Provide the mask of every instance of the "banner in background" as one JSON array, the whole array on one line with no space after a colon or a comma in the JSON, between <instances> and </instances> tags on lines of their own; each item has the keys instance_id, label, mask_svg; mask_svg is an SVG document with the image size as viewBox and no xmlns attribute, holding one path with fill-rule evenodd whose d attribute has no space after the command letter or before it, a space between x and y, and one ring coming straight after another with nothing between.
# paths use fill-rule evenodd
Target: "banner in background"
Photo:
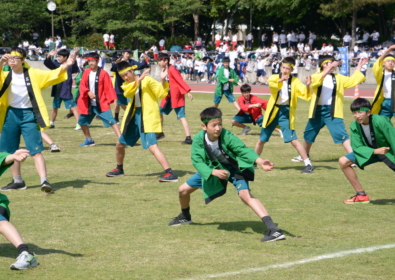
<instances>
[{"instance_id":1,"label":"banner in background","mask_svg":"<svg viewBox=\"0 0 395 280\"><path fill-rule=\"evenodd\" d=\"M348 51L348 47L340 47L339 50L340 56L342 63L340 71L341 76L342 75L349 76L349 62L348 58L349 54Z\"/></svg>"},{"instance_id":2,"label":"banner in background","mask_svg":"<svg viewBox=\"0 0 395 280\"><path fill-rule=\"evenodd\" d=\"M134 49L133 56L133 57L135 61L139 61L138 50L139 49L135 50Z\"/></svg>"}]
</instances>

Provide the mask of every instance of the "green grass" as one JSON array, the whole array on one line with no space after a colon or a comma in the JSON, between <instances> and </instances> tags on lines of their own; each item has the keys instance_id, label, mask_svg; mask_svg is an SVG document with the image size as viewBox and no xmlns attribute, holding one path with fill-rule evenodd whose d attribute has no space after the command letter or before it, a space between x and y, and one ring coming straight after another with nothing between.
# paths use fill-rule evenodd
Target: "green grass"
<instances>
[{"instance_id":1,"label":"green grass","mask_svg":"<svg viewBox=\"0 0 395 280\"><path fill-rule=\"evenodd\" d=\"M304 164L289 161L296 153L292 146L283 142L276 131L264 149L263 156L276 164L272 172L256 171L256 182L251 183L252 193L264 203L275 222L285 231L287 241L268 243L260 243L265 227L256 215L239 200L233 187L229 183L228 194L205 206L201 191L192 194L191 209L194 225L168 228L167 223L180 212L177 188L195 172L190 160L190 146L179 145L184 138L183 130L174 113L166 117L164 131L167 137L160 141L160 146L180 178L179 183L159 183L157 179L163 171L152 155L140 145L126 150L125 177L106 178L104 174L115 167L115 135L99 121L94 120L90 130L97 146L86 148L77 147L85 140L81 131L74 131L74 119L62 119L67 112L63 107L59 112L56 129L46 131L63 150L59 154L44 153L48 169L48 177L55 190L51 195L42 194L39 187L39 179L32 160L28 159L22 166L23 177L29 187L26 191L6 192L11 202L12 221L32 250L37 254L40 264L37 268L22 272L10 271L9 266L17 255L16 249L0 236L0 279L169 279L192 278L208 274L229 272L292 262L320 255L366 247L395 243L394 229L395 195L392 171L383 164L375 164L357 172L362 184L371 197L372 203L364 205L346 205L341 202L355 193L338 167L337 159L346 153L341 145L334 145L327 129L323 129L312 149L311 156L316 169L314 174L300 174ZM393 279L395 272L394 259L395 249L385 249L373 252L353 255L253 273L221 277L225 279ZM187 103L187 117L193 135L200 130L199 112L212 104L212 94L194 94L195 100ZM308 102L300 101L297 113L297 134L301 139L307 119ZM242 129L231 128L230 121L236 111L224 99L220 106L224 113L224 127L238 134ZM250 147L254 147L259 134L257 126L249 134L240 138ZM346 100L345 111L347 128L353 118L347 109L352 100ZM8 171L0 180L4 186L12 179ZM47 105L52 104L47 89L46 96Z\"/></svg>"}]
</instances>

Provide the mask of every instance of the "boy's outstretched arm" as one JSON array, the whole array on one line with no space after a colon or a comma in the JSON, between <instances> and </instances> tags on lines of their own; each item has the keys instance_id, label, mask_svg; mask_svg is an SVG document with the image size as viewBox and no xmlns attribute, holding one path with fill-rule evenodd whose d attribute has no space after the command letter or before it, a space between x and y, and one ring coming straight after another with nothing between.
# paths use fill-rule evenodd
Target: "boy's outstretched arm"
<instances>
[{"instance_id":1,"label":"boy's outstretched arm","mask_svg":"<svg viewBox=\"0 0 395 280\"><path fill-rule=\"evenodd\" d=\"M268 171L270 171L274 168L274 164L272 163L267 159L265 159L265 160L259 157L258 157L255 162L257 165L261 166L263 170Z\"/></svg>"},{"instance_id":2,"label":"boy's outstretched arm","mask_svg":"<svg viewBox=\"0 0 395 280\"><path fill-rule=\"evenodd\" d=\"M27 150L22 149L18 150L13 154L8 155L2 163L1 165L4 166L11 164L16 160L16 161L23 162L29 155L29 151Z\"/></svg>"}]
</instances>

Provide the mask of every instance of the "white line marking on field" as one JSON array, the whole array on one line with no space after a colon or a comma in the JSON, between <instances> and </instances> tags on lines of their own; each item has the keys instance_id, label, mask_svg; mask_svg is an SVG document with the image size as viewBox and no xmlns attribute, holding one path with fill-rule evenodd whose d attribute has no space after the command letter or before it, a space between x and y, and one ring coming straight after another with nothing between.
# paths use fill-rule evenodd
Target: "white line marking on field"
<instances>
[{"instance_id":1,"label":"white line marking on field","mask_svg":"<svg viewBox=\"0 0 395 280\"><path fill-rule=\"evenodd\" d=\"M198 276L191 278L186 278L182 280L202 279L223 277L228 276L232 276L242 274L247 274L251 273L260 272L272 269L286 268L297 265L302 264L328 259L338 258L350 255L376 251L378 250L395 248L395 244L390 244L386 245L376 246L366 248L362 248L353 250L342 251L335 253L327 254L305 259L299 261L283 263L284 264L273 265L262 267L248 269L230 272L213 274L209 274Z\"/></svg>"}]
</instances>

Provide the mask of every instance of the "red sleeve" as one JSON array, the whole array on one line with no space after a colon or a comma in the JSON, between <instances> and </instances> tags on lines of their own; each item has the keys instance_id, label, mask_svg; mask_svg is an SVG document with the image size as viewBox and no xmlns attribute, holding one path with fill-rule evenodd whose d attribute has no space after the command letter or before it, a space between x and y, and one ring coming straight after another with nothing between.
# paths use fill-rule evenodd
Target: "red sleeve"
<instances>
[{"instance_id":1,"label":"red sleeve","mask_svg":"<svg viewBox=\"0 0 395 280\"><path fill-rule=\"evenodd\" d=\"M110 77L108 73L104 70L102 70L101 73L103 73L103 81L104 89L106 92L106 99L107 99L109 103L113 103L117 98L115 90L112 84L111 78Z\"/></svg>"},{"instance_id":2,"label":"red sleeve","mask_svg":"<svg viewBox=\"0 0 395 280\"><path fill-rule=\"evenodd\" d=\"M259 104L258 103L262 104L262 108L261 106L262 109L266 110L268 102L269 101L260 98L254 95L251 95L251 103L255 104Z\"/></svg>"},{"instance_id":3,"label":"red sleeve","mask_svg":"<svg viewBox=\"0 0 395 280\"><path fill-rule=\"evenodd\" d=\"M180 94L185 94L191 91L191 89L185 82L177 69L174 69L176 68L172 66L168 68L169 73L170 91L174 91L174 89L172 89L173 86L177 86L179 90Z\"/></svg>"},{"instance_id":4,"label":"red sleeve","mask_svg":"<svg viewBox=\"0 0 395 280\"><path fill-rule=\"evenodd\" d=\"M249 104L245 104L244 100L245 102L245 100L243 96L241 96L238 98L238 102L241 110L247 113L250 111L248 111L249 109Z\"/></svg>"},{"instance_id":5,"label":"red sleeve","mask_svg":"<svg viewBox=\"0 0 395 280\"><path fill-rule=\"evenodd\" d=\"M84 71L81 79L79 88L80 94L80 95L84 95L88 93L90 91L89 84L89 73L91 72L90 68Z\"/></svg>"}]
</instances>

